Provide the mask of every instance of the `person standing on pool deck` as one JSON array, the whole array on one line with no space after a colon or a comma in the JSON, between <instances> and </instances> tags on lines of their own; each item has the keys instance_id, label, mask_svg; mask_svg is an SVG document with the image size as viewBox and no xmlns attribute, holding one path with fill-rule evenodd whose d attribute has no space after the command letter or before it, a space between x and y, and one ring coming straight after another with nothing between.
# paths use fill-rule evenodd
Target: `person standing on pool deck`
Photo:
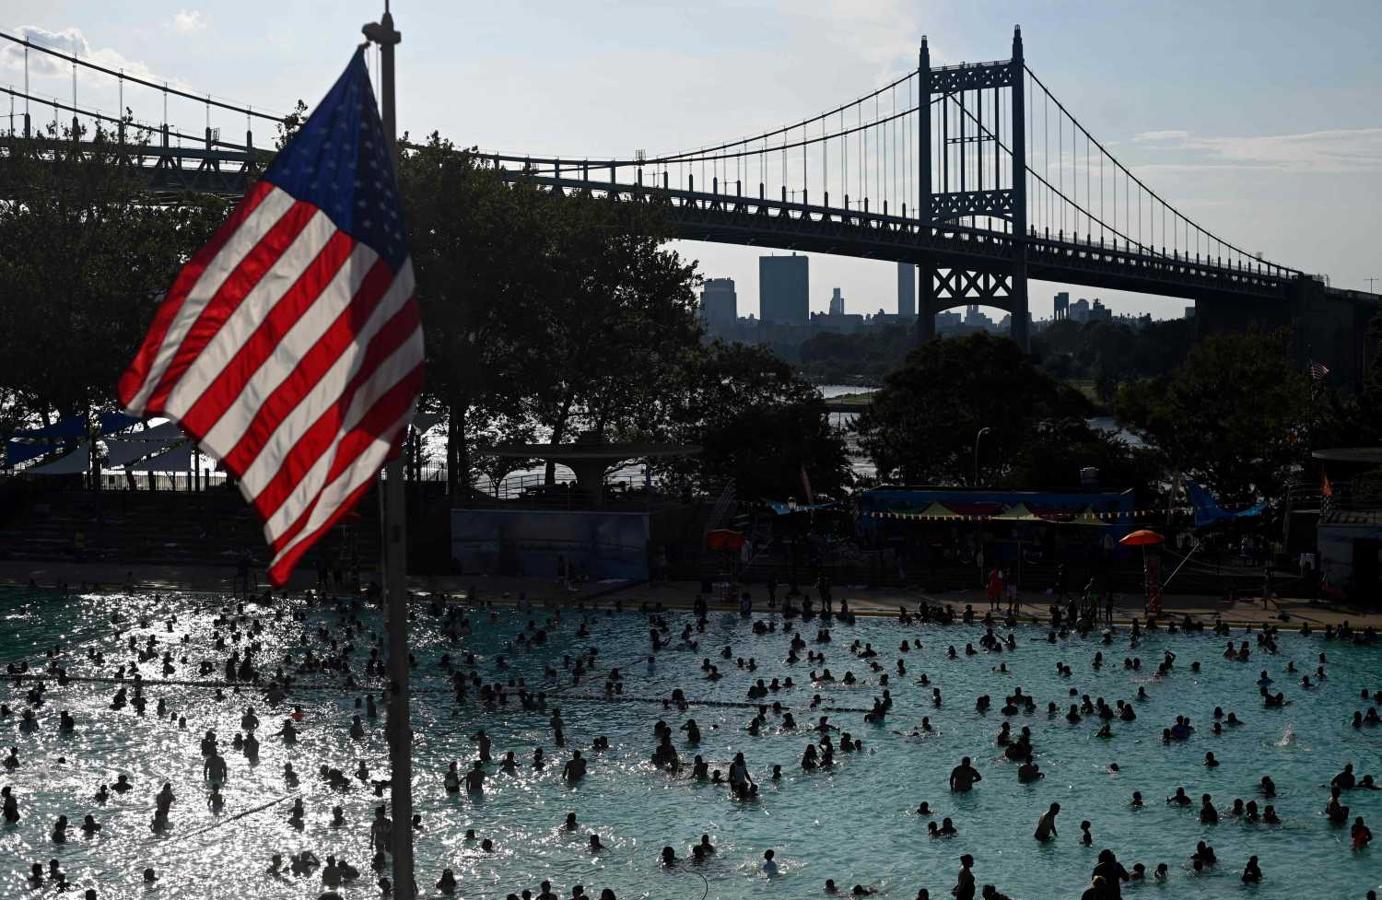
<instances>
[{"instance_id":1,"label":"person standing on pool deck","mask_svg":"<svg viewBox=\"0 0 1382 900\"><path fill-rule=\"evenodd\" d=\"M949 783L951 792L969 792L975 783L982 780L982 775L972 767L970 757L966 756L962 758L960 765L954 768L950 774Z\"/></svg>"}]
</instances>

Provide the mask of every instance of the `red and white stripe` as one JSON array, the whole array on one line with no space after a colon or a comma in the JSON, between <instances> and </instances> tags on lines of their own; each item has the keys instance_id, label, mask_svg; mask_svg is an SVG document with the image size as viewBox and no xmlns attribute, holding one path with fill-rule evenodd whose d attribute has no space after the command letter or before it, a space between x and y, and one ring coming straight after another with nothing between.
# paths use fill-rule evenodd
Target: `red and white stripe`
<instances>
[{"instance_id":1,"label":"red and white stripe","mask_svg":"<svg viewBox=\"0 0 1382 900\"><path fill-rule=\"evenodd\" d=\"M301 555L353 505L385 462L396 453L422 383L423 344L410 259L396 272L372 250L338 229L324 213L265 181L254 186L210 242L184 266L157 312L148 336L119 385L120 402L135 416L170 416L239 479L241 491L263 520L265 536L274 554L269 573L274 584L282 584Z\"/></svg>"}]
</instances>

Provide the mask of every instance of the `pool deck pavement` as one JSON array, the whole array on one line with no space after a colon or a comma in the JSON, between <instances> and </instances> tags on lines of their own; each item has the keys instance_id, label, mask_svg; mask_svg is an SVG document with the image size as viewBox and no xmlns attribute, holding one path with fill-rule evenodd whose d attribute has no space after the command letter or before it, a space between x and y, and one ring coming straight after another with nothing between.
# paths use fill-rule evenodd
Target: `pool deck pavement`
<instances>
[{"instance_id":1,"label":"pool deck pavement","mask_svg":"<svg viewBox=\"0 0 1382 900\"><path fill-rule=\"evenodd\" d=\"M484 600L515 602L521 595L538 604L587 602L605 606L621 600L626 609L648 602L672 609L690 609L701 587L698 581L673 581L649 583L591 582L566 589L552 578L448 575L444 576L409 576L411 590L457 594L476 589ZM60 580L74 587L93 584L100 590L119 590L132 578L132 584L139 589L229 593L233 574L228 567L161 565L124 566L106 563L0 561L0 585L26 586L31 579L41 587L54 587ZM1348 621L1353 627L1382 626L1382 610L1345 607L1298 598L1279 598L1265 610L1260 598L1241 599L1230 606L1217 596L1171 594L1163 599L1163 618L1187 616L1211 624L1217 617L1232 625L1258 627L1269 622L1292 630L1307 621L1313 629ZM954 605L959 610L968 602L981 615L989 606L981 589L930 593L900 588L834 585L835 598L846 598L856 614L896 615L901 606L914 611L919 601ZM1122 593L1115 598L1114 622L1123 623L1144 615L1141 596ZM1022 621L1046 620L1050 597L1035 593L1023 595L1019 613ZM304 590L315 585L315 574L300 569L289 586ZM757 612L767 611L765 586L748 585ZM729 608L728 604L712 602L712 607ZM779 601L787 589L779 588Z\"/></svg>"}]
</instances>

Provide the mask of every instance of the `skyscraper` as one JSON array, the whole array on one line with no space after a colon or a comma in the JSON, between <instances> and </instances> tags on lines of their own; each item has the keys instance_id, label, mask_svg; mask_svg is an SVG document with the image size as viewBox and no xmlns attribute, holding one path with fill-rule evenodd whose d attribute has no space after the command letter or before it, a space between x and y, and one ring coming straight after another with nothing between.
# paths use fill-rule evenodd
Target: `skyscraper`
<instances>
[{"instance_id":1,"label":"skyscraper","mask_svg":"<svg viewBox=\"0 0 1382 900\"><path fill-rule=\"evenodd\" d=\"M902 317L912 317L916 315L916 302L917 298L916 281L916 267L913 263L899 262L897 266L897 314Z\"/></svg>"},{"instance_id":2,"label":"skyscraper","mask_svg":"<svg viewBox=\"0 0 1382 900\"><path fill-rule=\"evenodd\" d=\"M704 282L701 298L700 315L707 332L713 336L728 336L737 325L737 295L733 278L711 278Z\"/></svg>"},{"instance_id":3,"label":"skyscraper","mask_svg":"<svg viewBox=\"0 0 1382 900\"><path fill-rule=\"evenodd\" d=\"M1069 292L1063 291L1054 294L1053 313L1054 320L1063 320L1068 318L1069 303Z\"/></svg>"},{"instance_id":4,"label":"skyscraper","mask_svg":"<svg viewBox=\"0 0 1382 900\"><path fill-rule=\"evenodd\" d=\"M845 314L844 301L840 287L835 287L830 300L828 312L830 316L839 316Z\"/></svg>"},{"instance_id":5,"label":"skyscraper","mask_svg":"<svg viewBox=\"0 0 1382 900\"><path fill-rule=\"evenodd\" d=\"M808 257L795 255L760 257L759 267L760 319L764 325L782 324L803 325L809 321L809 280Z\"/></svg>"}]
</instances>

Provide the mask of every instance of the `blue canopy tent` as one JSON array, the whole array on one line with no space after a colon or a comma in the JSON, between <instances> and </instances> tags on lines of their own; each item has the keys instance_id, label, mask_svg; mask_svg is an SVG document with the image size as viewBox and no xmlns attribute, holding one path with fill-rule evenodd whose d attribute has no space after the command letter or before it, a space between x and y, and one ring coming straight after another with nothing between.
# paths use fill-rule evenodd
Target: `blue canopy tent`
<instances>
[{"instance_id":1,"label":"blue canopy tent","mask_svg":"<svg viewBox=\"0 0 1382 900\"><path fill-rule=\"evenodd\" d=\"M4 465L13 466L43 456L56 450L64 443L89 436L88 418L84 415L74 415L42 428L15 432L5 444L3 461ZM106 412L98 414L97 425L100 434L113 434L131 427L140 420L121 412Z\"/></svg>"},{"instance_id":2,"label":"blue canopy tent","mask_svg":"<svg viewBox=\"0 0 1382 900\"><path fill-rule=\"evenodd\" d=\"M1259 517L1267 509L1265 500L1243 510L1231 511L1223 509L1208 491L1202 486L1192 482L1187 484L1187 492L1194 511L1194 526L1198 530L1245 519Z\"/></svg>"}]
</instances>

